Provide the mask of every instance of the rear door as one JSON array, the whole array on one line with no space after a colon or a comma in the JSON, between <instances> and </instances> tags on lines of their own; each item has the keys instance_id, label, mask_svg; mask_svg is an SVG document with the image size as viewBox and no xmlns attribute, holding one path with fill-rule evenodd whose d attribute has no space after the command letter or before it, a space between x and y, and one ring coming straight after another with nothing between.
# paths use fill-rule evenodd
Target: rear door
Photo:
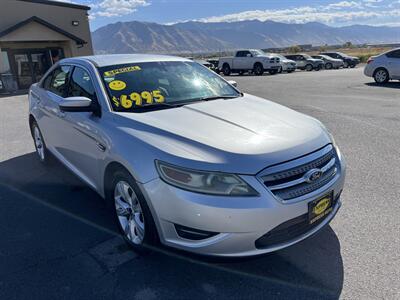
<instances>
[{"instance_id":1,"label":"rear door","mask_svg":"<svg viewBox=\"0 0 400 300\"><path fill-rule=\"evenodd\" d=\"M60 125L59 120L63 113L59 110L59 104L64 98L66 94L68 82L71 70L71 66L64 65L58 67L49 75L45 79L43 83L39 106L41 110L41 115L39 124L47 146L51 150L58 153L64 129Z\"/></svg>"},{"instance_id":2,"label":"rear door","mask_svg":"<svg viewBox=\"0 0 400 300\"><path fill-rule=\"evenodd\" d=\"M390 52L386 54L387 66L389 72L391 77L394 79L400 79L400 48L399 50L395 50Z\"/></svg>"}]
</instances>

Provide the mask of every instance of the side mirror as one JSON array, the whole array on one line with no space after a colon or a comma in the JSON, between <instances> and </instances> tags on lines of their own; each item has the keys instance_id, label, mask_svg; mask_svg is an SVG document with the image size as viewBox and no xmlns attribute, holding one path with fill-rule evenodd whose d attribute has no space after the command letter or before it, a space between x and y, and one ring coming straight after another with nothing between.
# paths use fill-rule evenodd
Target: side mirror
<instances>
[{"instance_id":1,"label":"side mirror","mask_svg":"<svg viewBox=\"0 0 400 300\"><path fill-rule=\"evenodd\" d=\"M86 97L69 97L64 99L59 103L59 107L61 111L70 112L93 112L94 110L92 104L92 100Z\"/></svg>"},{"instance_id":2,"label":"side mirror","mask_svg":"<svg viewBox=\"0 0 400 300\"><path fill-rule=\"evenodd\" d=\"M238 86L237 82L232 80L229 80L228 83L233 86L236 87Z\"/></svg>"}]
</instances>

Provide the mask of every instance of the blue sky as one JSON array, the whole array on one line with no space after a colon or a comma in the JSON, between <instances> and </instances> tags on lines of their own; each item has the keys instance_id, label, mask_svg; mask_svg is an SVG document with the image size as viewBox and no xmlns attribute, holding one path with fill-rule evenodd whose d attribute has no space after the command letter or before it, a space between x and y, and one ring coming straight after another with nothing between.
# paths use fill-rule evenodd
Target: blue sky
<instances>
[{"instance_id":1,"label":"blue sky","mask_svg":"<svg viewBox=\"0 0 400 300\"><path fill-rule=\"evenodd\" d=\"M309 1L297 0L168 0L57 0L60 1L77 3L91 6L90 16L92 31L104 25L121 21L130 21L135 20L167 24L181 21L198 20L206 22L219 21L261 20L271 20L289 23L303 23L313 21L321 22L333 26L340 26L354 24L400 26L400 0L353 0L349 1L331 0L315 0Z\"/></svg>"}]
</instances>

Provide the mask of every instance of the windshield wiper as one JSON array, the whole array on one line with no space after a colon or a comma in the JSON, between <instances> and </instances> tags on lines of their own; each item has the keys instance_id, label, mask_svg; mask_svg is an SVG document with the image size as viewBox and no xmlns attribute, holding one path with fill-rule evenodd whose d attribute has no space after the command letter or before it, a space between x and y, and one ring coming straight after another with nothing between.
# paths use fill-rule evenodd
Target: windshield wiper
<instances>
[{"instance_id":1,"label":"windshield wiper","mask_svg":"<svg viewBox=\"0 0 400 300\"><path fill-rule=\"evenodd\" d=\"M213 96L200 98L196 101L207 101L221 99L232 99L241 97L241 95L234 95L236 96L232 95L228 96L229 95L221 95L217 96Z\"/></svg>"}]
</instances>

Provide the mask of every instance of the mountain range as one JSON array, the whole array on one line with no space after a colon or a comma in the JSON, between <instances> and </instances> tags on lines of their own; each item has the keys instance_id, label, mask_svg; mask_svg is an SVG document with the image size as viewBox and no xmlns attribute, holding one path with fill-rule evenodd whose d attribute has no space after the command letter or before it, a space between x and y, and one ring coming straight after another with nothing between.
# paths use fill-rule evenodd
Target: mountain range
<instances>
[{"instance_id":1,"label":"mountain range","mask_svg":"<svg viewBox=\"0 0 400 300\"><path fill-rule=\"evenodd\" d=\"M313 22L302 24L290 24L271 21L263 21L253 20L251 21L207 23L191 21L167 25L137 21L109 24L98 29L92 33L93 42L96 53L134 53L138 52L167 53L204 52L223 51L241 48L266 48L283 47L306 44L321 45L338 45L348 42L355 44L378 43L400 43L400 27L356 25L341 27L332 27L321 23Z\"/></svg>"}]
</instances>

